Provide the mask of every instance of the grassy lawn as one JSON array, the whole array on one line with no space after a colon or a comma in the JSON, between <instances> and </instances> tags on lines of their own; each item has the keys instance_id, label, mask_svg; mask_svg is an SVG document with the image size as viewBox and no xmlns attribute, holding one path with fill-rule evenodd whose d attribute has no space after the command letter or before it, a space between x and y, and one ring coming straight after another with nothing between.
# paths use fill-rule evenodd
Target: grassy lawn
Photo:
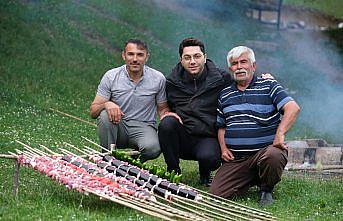
<instances>
[{"instance_id":1,"label":"grassy lawn","mask_svg":"<svg viewBox=\"0 0 343 221\"><path fill-rule=\"evenodd\" d=\"M258 33L259 24L249 25L244 17L240 18L240 25L230 21L239 13L233 8L228 7L226 14L219 14L214 7L214 13L204 12L201 4L207 7L206 1L199 1L197 12L175 7L163 7L154 1L128 1L124 0L102 1L5 1L0 1L0 85L0 152L5 153L19 147L15 142L16 139L33 146L40 144L53 148L64 147L64 142L68 142L80 147L85 144L80 137L84 136L97 141L96 128L62 116L47 110L51 107L94 122L88 117L88 108L95 95L96 89L101 77L108 69L122 64L120 53L123 44L129 37L138 37L148 41L152 53L149 64L167 74L178 60L177 49L179 41L185 37L194 36L204 40L208 46L208 53L215 62L224 68L226 51L234 45L243 44L245 39L257 38L261 39L270 37ZM84 196L74 191L69 191L37 172L21 167L18 201L13 198L12 191L13 161L0 159L0 220L155 220L150 217L121 206L110 203L91 196ZM275 190L276 204L266 209L282 220L342 220L343 215L342 208L343 194L342 179L335 179L329 181L286 177ZM317 93L297 82L308 78L307 71L300 69L308 64L289 55L283 54L283 59L292 64L290 74L285 71L286 64L280 64L276 77L289 87L304 91L296 95L300 103L307 98L304 94L311 95ZM289 138L320 137L325 136L331 141L337 143L342 141L337 138L316 130L304 123L300 120L293 131L289 134ZM197 163L183 161L181 166L184 173L184 182L198 187ZM253 188L246 198L237 201L257 208L257 190ZM154 163L164 165L162 155ZM304 107L303 112L311 110L312 106ZM315 68L311 74L317 76Z\"/></svg>"},{"instance_id":2,"label":"grassy lawn","mask_svg":"<svg viewBox=\"0 0 343 221\"><path fill-rule=\"evenodd\" d=\"M315 9L319 11L334 17L338 18L343 19L343 11L337 9L341 9L343 6L343 2L340 0L324 0L326 1L320 0L283 0L284 4L287 4L297 6L305 7Z\"/></svg>"}]
</instances>

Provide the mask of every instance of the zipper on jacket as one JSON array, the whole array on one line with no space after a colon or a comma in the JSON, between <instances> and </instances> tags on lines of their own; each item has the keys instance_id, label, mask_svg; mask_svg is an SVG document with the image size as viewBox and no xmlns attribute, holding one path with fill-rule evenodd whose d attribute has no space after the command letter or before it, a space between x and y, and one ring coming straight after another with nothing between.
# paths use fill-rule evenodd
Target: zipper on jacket
<instances>
[{"instance_id":1,"label":"zipper on jacket","mask_svg":"<svg viewBox=\"0 0 343 221\"><path fill-rule=\"evenodd\" d=\"M197 87L196 78L193 78L194 84L195 93L197 91Z\"/></svg>"}]
</instances>

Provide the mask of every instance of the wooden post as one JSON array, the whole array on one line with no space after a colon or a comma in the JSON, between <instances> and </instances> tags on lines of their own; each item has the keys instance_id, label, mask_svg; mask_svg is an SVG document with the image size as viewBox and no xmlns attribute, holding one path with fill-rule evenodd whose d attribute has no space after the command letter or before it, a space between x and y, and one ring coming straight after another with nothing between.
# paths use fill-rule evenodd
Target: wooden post
<instances>
[{"instance_id":1,"label":"wooden post","mask_svg":"<svg viewBox=\"0 0 343 221\"><path fill-rule=\"evenodd\" d=\"M13 195L16 199L18 197L19 183L19 175L20 165L18 161L18 160L15 159L14 162L14 168L13 185Z\"/></svg>"},{"instance_id":2,"label":"wooden post","mask_svg":"<svg viewBox=\"0 0 343 221\"><path fill-rule=\"evenodd\" d=\"M278 6L278 10L277 23L277 30L280 30L280 26L281 14L282 0L279 0Z\"/></svg>"}]
</instances>

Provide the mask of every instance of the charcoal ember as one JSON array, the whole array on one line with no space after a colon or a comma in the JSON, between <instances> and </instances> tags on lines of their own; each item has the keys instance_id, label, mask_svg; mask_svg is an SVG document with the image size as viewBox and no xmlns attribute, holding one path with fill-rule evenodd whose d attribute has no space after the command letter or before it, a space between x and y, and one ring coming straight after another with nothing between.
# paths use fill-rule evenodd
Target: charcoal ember
<instances>
[{"instance_id":1,"label":"charcoal ember","mask_svg":"<svg viewBox=\"0 0 343 221\"><path fill-rule=\"evenodd\" d=\"M177 194L179 188L180 187L176 185L172 183L171 183L168 188L168 190L172 192L173 194Z\"/></svg>"},{"instance_id":2,"label":"charcoal ember","mask_svg":"<svg viewBox=\"0 0 343 221\"><path fill-rule=\"evenodd\" d=\"M105 175L101 173L96 173L96 176L103 177L105 177Z\"/></svg>"},{"instance_id":3,"label":"charcoal ember","mask_svg":"<svg viewBox=\"0 0 343 221\"><path fill-rule=\"evenodd\" d=\"M126 172L120 169L117 169L116 171L116 175L121 177L125 177L127 174Z\"/></svg>"},{"instance_id":4,"label":"charcoal ember","mask_svg":"<svg viewBox=\"0 0 343 221\"><path fill-rule=\"evenodd\" d=\"M136 178L137 177L131 176L126 176L126 179L130 181L131 182L133 182Z\"/></svg>"},{"instance_id":5,"label":"charcoal ember","mask_svg":"<svg viewBox=\"0 0 343 221\"><path fill-rule=\"evenodd\" d=\"M130 166L128 165L123 165L125 164L121 165L117 168L119 168L125 171L126 172L128 172L130 168Z\"/></svg>"},{"instance_id":6,"label":"charcoal ember","mask_svg":"<svg viewBox=\"0 0 343 221\"><path fill-rule=\"evenodd\" d=\"M66 155L65 154L62 158L62 160L69 162L73 161L72 160L72 158Z\"/></svg>"},{"instance_id":7,"label":"charcoal ember","mask_svg":"<svg viewBox=\"0 0 343 221\"><path fill-rule=\"evenodd\" d=\"M125 189L131 190L136 192L136 189L133 187L128 185L124 187L127 188Z\"/></svg>"},{"instance_id":8,"label":"charcoal ember","mask_svg":"<svg viewBox=\"0 0 343 221\"><path fill-rule=\"evenodd\" d=\"M188 190L187 189L179 188L178 195L183 197L187 197L188 193Z\"/></svg>"},{"instance_id":9,"label":"charcoal ember","mask_svg":"<svg viewBox=\"0 0 343 221\"><path fill-rule=\"evenodd\" d=\"M146 183L145 188L146 188L150 191L154 186L152 184L148 183Z\"/></svg>"},{"instance_id":10,"label":"charcoal ember","mask_svg":"<svg viewBox=\"0 0 343 221\"><path fill-rule=\"evenodd\" d=\"M103 157L103 160L107 162L111 161L113 158L114 157L110 156L107 155Z\"/></svg>"},{"instance_id":11,"label":"charcoal ember","mask_svg":"<svg viewBox=\"0 0 343 221\"><path fill-rule=\"evenodd\" d=\"M152 175L150 179L150 183L154 185L158 183L157 182L159 178L160 177L158 177L154 175Z\"/></svg>"},{"instance_id":12,"label":"charcoal ember","mask_svg":"<svg viewBox=\"0 0 343 221\"><path fill-rule=\"evenodd\" d=\"M166 193L166 190L156 186L153 191L155 193L160 196L164 197Z\"/></svg>"},{"instance_id":13,"label":"charcoal ember","mask_svg":"<svg viewBox=\"0 0 343 221\"><path fill-rule=\"evenodd\" d=\"M100 162L96 165L99 167L103 169L104 168L108 165L107 164L103 162Z\"/></svg>"},{"instance_id":14,"label":"charcoal ember","mask_svg":"<svg viewBox=\"0 0 343 221\"><path fill-rule=\"evenodd\" d=\"M109 166L105 168L107 169L106 170L110 173L114 173L114 172L116 169L117 168L113 166Z\"/></svg>"},{"instance_id":15,"label":"charcoal ember","mask_svg":"<svg viewBox=\"0 0 343 221\"><path fill-rule=\"evenodd\" d=\"M113 161L111 163L112 165L118 167L123 164L123 162L119 160L113 158Z\"/></svg>"},{"instance_id":16,"label":"charcoal ember","mask_svg":"<svg viewBox=\"0 0 343 221\"><path fill-rule=\"evenodd\" d=\"M148 174L141 172L139 178L140 179L145 181L146 183L148 181L150 177L149 174Z\"/></svg>"},{"instance_id":17,"label":"charcoal ember","mask_svg":"<svg viewBox=\"0 0 343 221\"><path fill-rule=\"evenodd\" d=\"M82 162L74 161L70 163L78 167L82 164L80 163Z\"/></svg>"},{"instance_id":18,"label":"charcoal ember","mask_svg":"<svg viewBox=\"0 0 343 221\"><path fill-rule=\"evenodd\" d=\"M144 190L140 191L136 191L138 192L144 196L146 197L150 197L150 193L146 191L142 191Z\"/></svg>"},{"instance_id":19,"label":"charcoal ember","mask_svg":"<svg viewBox=\"0 0 343 221\"><path fill-rule=\"evenodd\" d=\"M136 176L139 174L140 170L140 169L132 167L128 169L130 170L127 172L131 175Z\"/></svg>"},{"instance_id":20,"label":"charcoal ember","mask_svg":"<svg viewBox=\"0 0 343 221\"><path fill-rule=\"evenodd\" d=\"M168 181L161 181L161 184L160 182L159 187L160 187L164 189L168 189L168 185L170 185L170 182Z\"/></svg>"},{"instance_id":21,"label":"charcoal ember","mask_svg":"<svg viewBox=\"0 0 343 221\"><path fill-rule=\"evenodd\" d=\"M81 167L82 168L86 170L88 173L88 170L89 166L85 164L82 164Z\"/></svg>"},{"instance_id":22,"label":"charcoal ember","mask_svg":"<svg viewBox=\"0 0 343 221\"><path fill-rule=\"evenodd\" d=\"M96 170L92 168L93 169L88 169L87 172L91 174L93 174Z\"/></svg>"},{"instance_id":23,"label":"charcoal ember","mask_svg":"<svg viewBox=\"0 0 343 221\"><path fill-rule=\"evenodd\" d=\"M194 200L196 198L197 194L197 193L191 190L188 190L188 193L187 198Z\"/></svg>"},{"instance_id":24,"label":"charcoal ember","mask_svg":"<svg viewBox=\"0 0 343 221\"><path fill-rule=\"evenodd\" d=\"M135 184L136 183L138 186L142 186L146 183L142 180L136 180Z\"/></svg>"}]
</instances>

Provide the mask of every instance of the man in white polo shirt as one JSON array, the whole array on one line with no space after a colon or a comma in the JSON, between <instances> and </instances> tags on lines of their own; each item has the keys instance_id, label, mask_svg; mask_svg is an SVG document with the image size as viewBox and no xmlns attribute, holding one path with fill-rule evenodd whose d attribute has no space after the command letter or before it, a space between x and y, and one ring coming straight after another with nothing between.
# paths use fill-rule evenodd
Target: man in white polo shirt
<instances>
[{"instance_id":1,"label":"man in white polo shirt","mask_svg":"<svg viewBox=\"0 0 343 221\"><path fill-rule=\"evenodd\" d=\"M122 66L107 71L103 77L98 87L97 93L90 107L90 114L92 118L97 118L98 132L101 145L109 149L111 144L115 144L119 148L135 148L141 152L141 161L153 159L159 156L160 152L160 147L157 134L156 115L162 116L169 111L166 98L165 87L166 79L162 73L147 66L145 64L149 57L148 46L142 41L138 39L131 39L126 42L122 53L122 57L125 62Z\"/></svg>"}]
</instances>

